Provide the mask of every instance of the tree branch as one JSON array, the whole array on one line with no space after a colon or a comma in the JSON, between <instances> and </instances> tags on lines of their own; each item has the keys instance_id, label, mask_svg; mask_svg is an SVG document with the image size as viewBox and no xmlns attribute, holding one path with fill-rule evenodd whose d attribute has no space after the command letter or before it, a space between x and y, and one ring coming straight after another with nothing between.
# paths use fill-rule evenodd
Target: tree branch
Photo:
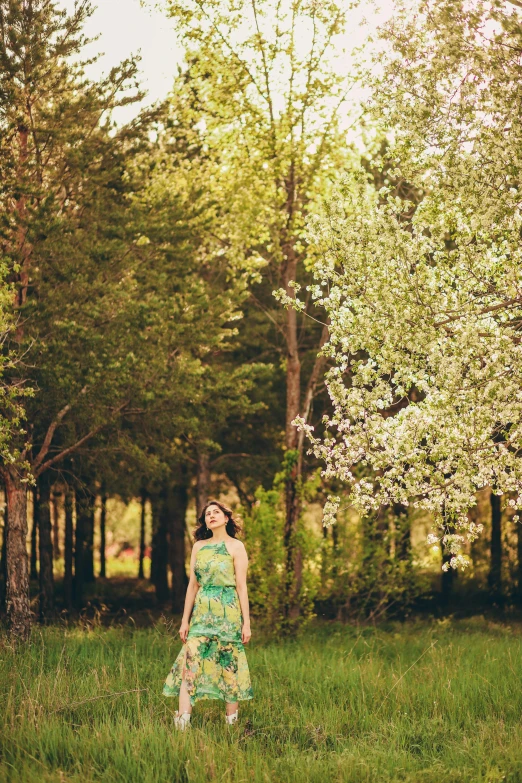
<instances>
[{"instance_id":1,"label":"tree branch","mask_svg":"<svg viewBox=\"0 0 522 783\"><path fill-rule=\"evenodd\" d=\"M226 453L228 454L223 454L219 456L215 459L211 461L210 466L213 467L220 461L227 458L231 457L235 458L240 457L250 457L253 455L246 453Z\"/></svg>"},{"instance_id":2,"label":"tree branch","mask_svg":"<svg viewBox=\"0 0 522 783\"><path fill-rule=\"evenodd\" d=\"M510 308L510 307L522 304L522 297L518 296L504 302L484 308L478 311L477 315L481 315L501 310ZM435 323L433 327L438 328L447 324L458 320L467 315L469 311L465 310L458 314L450 317L446 319Z\"/></svg>"},{"instance_id":3,"label":"tree branch","mask_svg":"<svg viewBox=\"0 0 522 783\"><path fill-rule=\"evenodd\" d=\"M32 465L33 471L37 470L46 456L50 447L56 429L71 408L73 403L71 401L61 409L49 427L46 434L41 448ZM87 386L84 386L80 392L80 395L86 394Z\"/></svg>"},{"instance_id":4,"label":"tree branch","mask_svg":"<svg viewBox=\"0 0 522 783\"><path fill-rule=\"evenodd\" d=\"M329 334L329 324L324 324L320 340L319 349L308 382L305 394L303 413L303 417L306 423L308 423L312 404L315 395L315 391L319 377L323 370L326 363L326 357L321 352L321 350L328 340ZM305 432L301 429L298 436L298 448L299 460L301 463L304 443Z\"/></svg>"},{"instance_id":5,"label":"tree branch","mask_svg":"<svg viewBox=\"0 0 522 783\"><path fill-rule=\"evenodd\" d=\"M41 465L37 471L33 471L33 475L36 477L53 465L78 449L86 442L103 429L108 423L106 420L105 422L97 426L71 446L65 449ZM111 419L115 418L129 403L129 400L127 400L115 410L110 418Z\"/></svg>"}]
</instances>

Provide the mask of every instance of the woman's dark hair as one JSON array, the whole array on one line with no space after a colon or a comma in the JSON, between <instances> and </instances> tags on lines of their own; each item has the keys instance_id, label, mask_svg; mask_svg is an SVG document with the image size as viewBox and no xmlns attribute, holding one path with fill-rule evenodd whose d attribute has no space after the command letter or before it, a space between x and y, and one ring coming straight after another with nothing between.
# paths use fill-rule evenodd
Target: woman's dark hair
<instances>
[{"instance_id":1,"label":"woman's dark hair","mask_svg":"<svg viewBox=\"0 0 522 783\"><path fill-rule=\"evenodd\" d=\"M206 511L210 506L214 505L221 509L227 518L226 529L228 535L234 538L243 531L238 517L234 518L232 510L223 504L214 500L210 500L205 505L198 519L198 524L194 533L194 541L207 539L212 537L212 531L207 528L205 517Z\"/></svg>"}]
</instances>

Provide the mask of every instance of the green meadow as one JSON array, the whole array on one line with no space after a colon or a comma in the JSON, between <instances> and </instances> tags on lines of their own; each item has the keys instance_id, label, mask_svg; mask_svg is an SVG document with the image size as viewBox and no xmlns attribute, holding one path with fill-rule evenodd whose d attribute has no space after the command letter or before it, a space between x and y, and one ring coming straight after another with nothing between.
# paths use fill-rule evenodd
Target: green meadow
<instances>
[{"instance_id":1,"label":"green meadow","mask_svg":"<svg viewBox=\"0 0 522 783\"><path fill-rule=\"evenodd\" d=\"M16 651L3 640L0 648L1 726L0 780L14 783L59 782L201 783L223 781L263 783L401 781L413 783L522 781L522 626L477 619L385 624L380 627L357 627L332 623L315 623L294 640L255 639L247 648L256 698L241 704L239 725L226 727L223 703L204 701L195 704L192 729L181 734L174 731L172 715L177 704L161 695L162 683L180 646L174 625L163 619L147 630L128 625L106 628L51 627L33 630L31 644Z\"/></svg>"}]
</instances>

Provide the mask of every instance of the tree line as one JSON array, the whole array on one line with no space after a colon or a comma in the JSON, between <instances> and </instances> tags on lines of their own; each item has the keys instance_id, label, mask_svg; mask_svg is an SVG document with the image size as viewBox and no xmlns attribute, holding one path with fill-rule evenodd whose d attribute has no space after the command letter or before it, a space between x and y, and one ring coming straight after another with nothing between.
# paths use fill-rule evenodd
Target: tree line
<instances>
[{"instance_id":1,"label":"tree line","mask_svg":"<svg viewBox=\"0 0 522 783\"><path fill-rule=\"evenodd\" d=\"M56 481L76 497L76 564L82 563L84 542L92 538L92 499L96 491L156 495L167 506L169 497L195 475L199 506L208 495L211 470L218 468L229 476L243 502L254 502L255 487L272 476L286 453L285 549L287 554L286 615L298 616L302 563L297 534L304 443L291 422L298 412L308 416L324 362L317 354L327 328L279 309L271 290L282 285L291 294L290 282L299 268L307 274L308 245L304 232L305 218L321 190L327 187L329 170L340 165L347 153L339 127L342 80L324 59L343 23L343 12L326 8L279 9L277 17L254 6L249 18L254 33L236 45L240 16L225 15L219 6L187 17L180 6L167 9L186 29L187 60L167 100L120 128L110 119L115 108L141 99L137 60L130 58L97 82L89 79L80 55L86 42L82 29L93 7L83 1L68 15L52 2L8 0L0 4L1 48L1 240L3 253L2 474L6 497L5 551L7 620L14 635L28 635L27 491L37 482L40 541L41 614L52 612L52 567L48 497ZM297 53L297 39L304 24L314 32L308 51ZM284 72L285 106L277 106ZM242 317L242 340L236 338ZM274 37L267 42L262 26Z\"/></svg>"},{"instance_id":2,"label":"tree line","mask_svg":"<svg viewBox=\"0 0 522 783\"><path fill-rule=\"evenodd\" d=\"M138 58L130 58L96 81L88 77L83 28L94 7L82 0L69 15L50 0L0 0L0 301L1 365L0 470L7 500L4 529L5 599L8 625L14 635L27 639L30 629L27 495L34 491L39 540L40 615L43 621L54 613L52 492L62 492L65 511L66 602L79 605L92 569L93 498L112 496L150 498L153 511L153 582L162 601L172 589L174 609L179 608L185 582L184 524L191 488L201 509L218 474L233 487L261 541L277 537L279 615L289 627L300 619L318 582L342 592L338 579L351 580L341 527L328 528L340 507L358 511L358 585L377 578L411 591L411 514L422 513L439 525L435 538L447 567L464 566L482 527L474 511L478 493L489 487L515 511L520 506L518 353L520 349L518 122L512 110L519 102L516 54L520 36L519 7L420 3L418 16L400 7L380 36L388 51L378 70L362 74L373 95L359 121L365 149L349 141L346 127L353 76L337 53L350 18L342 3L252 1L233 8L221 1L169 0L165 5L187 54L166 99L121 127L111 119L115 108L141 100ZM332 549L318 576L304 516L311 499L325 503L323 554ZM268 591L261 552L253 572L260 591ZM494 553L499 552L499 509L493 499ZM493 32L486 41L479 34L485 23Z\"/></svg>"}]
</instances>

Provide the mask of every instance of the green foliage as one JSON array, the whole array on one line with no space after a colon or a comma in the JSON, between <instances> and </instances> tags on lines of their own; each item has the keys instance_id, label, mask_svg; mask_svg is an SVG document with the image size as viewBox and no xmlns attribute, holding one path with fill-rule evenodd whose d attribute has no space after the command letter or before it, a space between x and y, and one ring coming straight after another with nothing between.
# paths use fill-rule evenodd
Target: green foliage
<instances>
[{"instance_id":1,"label":"green foliage","mask_svg":"<svg viewBox=\"0 0 522 783\"><path fill-rule=\"evenodd\" d=\"M401 507L384 508L378 513L362 517L354 510L349 508L339 513L335 524L322 530L322 535L318 545L319 555L320 586L317 592L316 610L319 615L346 620L373 621L391 617L405 617L409 615L418 599L431 593L430 574L439 567L439 557L428 565L424 556L426 548L424 536L419 544L413 544L414 518Z\"/></svg>"},{"instance_id":2,"label":"green foliage","mask_svg":"<svg viewBox=\"0 0 522 783\"><path fill-rule=\"evenodd\" d=\"M250 512L245 517L245 542L249 558L248 582L249 586L249 598L253 614L261 625L275 632L282 630L285 624L284 615L284 607L287 559L287 554L284 544L285 511L284 498L284 489L280 480L276 478L273 489L267 490L259 487L255 494L255 501ZM303 628L314 615L314 604L319 585L318 577L314 566L320 541L316 531L309 528L301 515L293 539L298 545L304 561L303 579L299 594L301 611L296 627ZM283 472L278 476L285 476Z\"/></svg>"},{"instance_id":3,"label":"green foliage","mask_svg":"<svg viewBox=\"0 0 522 783\"><path fill-rule=\"evenodd\" d=\"M281 429L285 431L286 446L291 445L296 431L290 423L301 405L298 393L293 394L296 410L286 411L285 376L288 371L287 355L300 353L300 364L292 369L294 388L300 388L299 374L303 368L303 392L313 367L321 334L321 323L307 317L313 308L295 320L278 306L272 295L275 287L288 287L289 279L299 274L302 283L311 278L311 255L304 229L308 214L313 213L350 155L341 123L349 79L337 57L339 39L347 19L347 10L340 3L296 3L267 0L229 4L220 0L204 4L191 0L166 0L164 6L176 23L178 34L187 51L185 80L178 80L172 96L173 107L200 129L199 145L205 152L202 168L207 192L215 202L219 221L216 233L225 254L235 259L234 273L249 274L250 294L243 307L245 314L236 355L249 364L263 360L273 368L272 383L265 384L263 398L274 403L262 424L264 436L270 438L272 453L282 451ZM250 477L233 472L233 480L244 502L252 503L256 484ZM265 488L272 483L259 463L255 466ZM243 452L252 452L251 439L247 437ZM279 454L270 462L275 469Z\"/></svg>"},{"instance_id":4,"label":"green foliage","mask_svg":"<svg viewBox=\"0 0 522 783\"><path fill-rule=\"evenodd\" d=\"M268 628L279 629L282 623L285 573L285 552L283 544L284 512L281 493L277 489L265 490L261 487L255 492L255 502L249 515L245 517L245 543L249 558L248 582L249 596L252 613Z\"/></svg>"},{"instance_id":5,"label":"green foliage","mask_svg":"<svg viewBox=\"0 0 522 783\"><path fill-rule=\"evenodd\" d=\"M225 252L217 236L219 216L214 193L205 186L212 173L191 120L174 99L121 128L114 127L110 116L113 108L142 97L136 86L137 63L130 59L98 81L88 81L80 57L85 40L81 29L93 10L87 2L68 15L50 3L25 4L12 1L0 4L12 31L1 40L2 69L0 87L6 99L0 115L3 133L0 155L1 194L0 242L17 296L16 309L23 321L9 347L24 358L24 371L38 390L34 403L24 402L29 431L19 437L12 454L27 450L36 470L52 466L61 468L61 455L77 452L76 463L67 467L90 484L99 476L125 495L162 471L181 451L178 441L182 434L192 442L215 436L229 416L242 416L249 408L248 393L256 377L256 365L237 367L221 360L234 344L248 273L240 271L236 254ZM13 382L20 386L21 366L11 367Z\"/></svg>"},{"instance_id":6,"label":"green foliage","mask_svg":"<svg viewBox=\"0 0 522 783\"><path fill-rule=\"evenodd\" d=\"M141 96L135 88L136 63L128 60L95 83L87 80L79 57L85 41L81 28L93 11L89 3L78 4L70 16L52 3L7 1L0 3L2 30L0 37L0 126L3 134L0 149L0 246L12 285L11 314L18 324L6 345L15 358L9 369L8 382L19 385L29 382L39 390L33 405L29 399L24 400L27 433L13 432L13 455L18 463L24 453L36 460L35 468L44 466L52 443L51 454L93 434L125 406L125 388L136 371L137 354L121 337L128 334L134 287L132 271L124 260L130 251L125 176L125 157L139 140L141 130L112 132L111 110ZM56 433L57 427L72 409L74 420Z\"/></svg>"}]
</instances>

